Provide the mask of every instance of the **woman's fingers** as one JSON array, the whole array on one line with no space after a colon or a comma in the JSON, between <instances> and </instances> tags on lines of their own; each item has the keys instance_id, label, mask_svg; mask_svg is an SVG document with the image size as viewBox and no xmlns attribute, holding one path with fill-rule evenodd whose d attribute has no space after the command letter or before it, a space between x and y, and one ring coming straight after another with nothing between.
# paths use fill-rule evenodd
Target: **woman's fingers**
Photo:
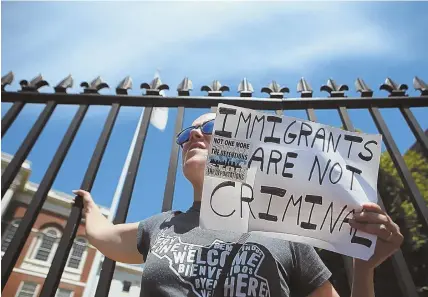
<instances>
[{"instance_id":1,"label":"woman's fingers","mask_svg":"<svg viewBox=\"0 0 428 297\"><path fill-rule=\"evenodd\" d=\"M354 220L360 223L367 223L376 224L374 223L381 224L389 224L390 220L385 214L378 213L374 212L364 211L359 213L355 213L353 217Z\"/></svg>"},{"instance_id":2,"label":"woman's fingers","mask_svg":"<svg viewBox=\"0 0 428 297\"><path fill-rule=\"evenodd\" d=\"M379 238L383 240L388 241L391 237L393 233L391 230L389 230L385 224L378 224L364 223L358 222L354 220L350 220L349 223L351 227L367 233L375 235Z\"/></svg>"}]
</instances>

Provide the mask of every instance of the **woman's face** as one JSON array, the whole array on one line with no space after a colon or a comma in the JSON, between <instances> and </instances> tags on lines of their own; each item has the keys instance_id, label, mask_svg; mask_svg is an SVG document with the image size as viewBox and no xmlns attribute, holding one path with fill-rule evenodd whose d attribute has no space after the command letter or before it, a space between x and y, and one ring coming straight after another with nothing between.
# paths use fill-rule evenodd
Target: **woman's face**
<instances>
[{"instance_id":1,"label":"woman's face","mask_svg":"<svg viewBox=\"0 0 428 297\"><path fill-rule=\"evenodd\" d=\"M186 178L194 185L198 185L202 186L204 177L204 172L208 151L209 146L211 139L211 135L206 135L201 132L200 128L191 130L189 141L183 144L182 154L183 166L183 172ZM206 122L215 118L215 113L209 113L201 116L195 120L192 124L192 126L199 126Z\"/></svg>"}]
</instances>

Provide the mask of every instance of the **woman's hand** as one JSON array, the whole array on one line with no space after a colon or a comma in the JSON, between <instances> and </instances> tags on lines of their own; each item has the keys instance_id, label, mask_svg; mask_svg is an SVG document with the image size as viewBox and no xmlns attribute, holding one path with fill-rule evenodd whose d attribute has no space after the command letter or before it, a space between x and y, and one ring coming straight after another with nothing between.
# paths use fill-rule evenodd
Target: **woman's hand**
<instances>
[{"instance_id":1,"label":"woman's hand","mask_svg":"<svg viewBox=\"0 0 428 297\"><path fill-rule=\"evenodd\" d=\"M400 232L398 225L394 223L390 217L381 209L379 205L372 203L363 204L363 211L355 214L352 220L348 221L351 227L377 236L378 238L373 256L367 261L355 259L355 269L366 269L373 270L398 250L403 241L403 236Z\"/></svg>"},{"instance_id":2,"label":"woman's hand","mask_svg":"<svg viewBox=\"0 0 428 297\"><path fill-rule=\"evenodd\" d=\"M74 194L79 196L82 197L83 201L83 211L82 213L85 218L86 218L86 216L94 210L99 210L97 205L95 203L90 193L84 190L78 189L80 190L74 190L73 192Z\"/></svg>"}]
</instances>

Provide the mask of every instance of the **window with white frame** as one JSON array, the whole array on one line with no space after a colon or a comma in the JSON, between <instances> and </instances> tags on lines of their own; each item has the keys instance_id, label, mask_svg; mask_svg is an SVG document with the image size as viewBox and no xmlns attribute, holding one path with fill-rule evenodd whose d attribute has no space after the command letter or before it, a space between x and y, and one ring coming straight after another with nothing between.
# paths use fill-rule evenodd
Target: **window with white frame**
<instances>
[{"instance_id":1,"label":"window with white frame","mask_svg":"<svg viewBox=\"0 0 428 297\"><path fill-rule=\"evenodd\" d=\"M43 230L42 234L38 237L37 242L35 247L35 251L33 254L33 258L40 261L51 262L57 248L59 240L61 236L61 232L57 229L51 227Z\"/></svg>"},{"instance_id":2,"label":"window with white frame","mask_svg":"<svg viewBox=\"0 0 428 297\"><path fill-rule=\"evenodd\" d=\"M36 296L37 292L37 283L29 282L24 282L20 284L22 285L21 286L17 295L15 296L18 297L32 297Z\"/></svg>"},{"instance_id":3,"label":"window with white frame","mask_svg":"<svg viewBox=\"0 0 428 297\"><path fill-rule=\"evenodd\" d=\"M81 237L77 237L74 242L68 259L67 266L67 267L75 269L79 269L86 251L87 247L87 240Z\"/></svg>"},{"instance_id":4,"label":"window with white frame","mask_svg":"<svg viewBox=\"0 0 428 297\"><path fill-rule=\"evenodd\" d=\"M55 297L72 297L73 293L73 291L71 290L59 288L58 289L56 293Z\"/></svg>"},{"instance_id":5,"label":"window with white frame","mask_svg":"<svg viewBox=\"0 0 428 297\"><path fill-rule=\"evenodd\" d=\"M21 219L17 219L15 220L14 220L9 224L4 232L4 234L1 243L1 251L4 252L6 251L15 234L20 222L21 222Z\"/></svg>"}]
</instances>

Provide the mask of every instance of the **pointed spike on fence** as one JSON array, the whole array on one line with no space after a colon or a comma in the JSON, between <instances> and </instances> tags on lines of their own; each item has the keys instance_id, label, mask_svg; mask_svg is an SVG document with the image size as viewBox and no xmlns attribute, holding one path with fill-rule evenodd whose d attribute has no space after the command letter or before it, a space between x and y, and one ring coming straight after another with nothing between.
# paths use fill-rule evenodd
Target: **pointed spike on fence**
<instances>
[{"instance_id":1,"label":"pointed spike on fence","mask_svg":"<svg viewBox=\"0 0 428 297\"><path fill-rule=\"evenodd\" d=\"M87 94L98 94L99 90L103 89L104 88L109 88L108 84L104 82L100 76L99 76L92 80L90 84L89 85L86 81L81 83L80 86L84 88L84 93Z\"/></svg>"},{"instance_id":2,"label":"pointed spike on fence","mask_svg":"<svg viewBox=\"0 0 428 297\"><path fill-rule=\"evenodd\" d=\"M178 95L181 96L189 96L190 94L190 92L193 88L193 84L191 80L187 77L185 77L182 81L177 87Z\"/></svg>"},{"instance_id":3,"label":"pointed spike on fence","mask_svg":"<svg viewBox=\"0 0 428 297\"><path fill-rule=\"evenodd\" d=\"M160 91L165 90L169 90L169 86L166 84L162 84L160 77L156 77L149 83L151 84L146 83L142 83L140 86L141 89L146 89L146 95L160 95Z\"/></svg>"},{"instance_id":4,"label":"pointed spike on fence","mask_svg":"<svg viewBox=\"0 0 428 297\"><path fill-rule=\"evenodd\" d=\"M116 94L123 95L127 95L129 89L132 89L132 79L130 76L126 76L119 84L116 89Z\"/></svg>"},{"instance_id":5,"label":"pointed spike on fence","mask_svg":"<svg viewBox=\"0 0 428 297\"><path fill-rule=\"evenodd\" d=\"M355 80L355 85L356 91L360 93L361 95L361 97L371 97L373 96L373 92L364 81L363 79L359 78L357 78L356 82Z\"/></svg>"},{"instance_id":6,"label":"pointed spike on fence","mask_svg":"<svg viewBox=\"0 0 428 297\"><path fill-rule=\"evenodd\" d=\"M407 96L406 94L406 90L408 90L408 86L405 84L403 84L397 85L391 78L387 77L384 84L381 85L379 89L382 90L386 90L389 94L390 97L397 96Z\"/></svg>"},{"instance_id":7,"label":"pointed spike on fence","mask_svg":"<svg viewBox=\"0 0 428 297\"><path fill-rule=\"evenodd\" d=\"M346 85L345 84L338 86L334 80L330 78L328 80L326 85L321 86L320 91L324 91L329 93L330 95L330 97L346 97L345 92L349 90L349 87Z\"/></svg>"},{"instance_id":8,"label":"pointed spike on fence","mask_svg":"<svg viewBox=\"0 0 428 297\"><path fill-rule=\"evenodd\" d=\"M240 96L243 97L252 97L252 92L253 94L254 90L250 82L248 82L247 78L243 78L243 79L238 86L238 93L240 93Z\"/></svg>"},{"instance_id":9,"label":"pointed spike on fence","mask_svg":"<svg viewBox=\"0 0 428 297\"><path fill-rule=\"evenodd\" d=\"M44 86L49 86L49 83L45 80L43 78L41 74L39 74L35 77L29 82L26 80L21 80L20 83L22 92L23 91L34 92L38 92L39 89Z\"/></svg>"},{"instance_id":10,"label":"pointed spike on fence","mask_svg":"<svg viewBox=\"0 0 428 297\"><path fill-rule=\"evenodd\" d=\"M301 97L304 98L312 97L313 91L311 87L307 81L302 77L299 81L297 85L297 92L301 93Z\"/></svg>"},{"instance_id":11,"label":"pointed spike on fence","mask_svg":"<svg viewBox=\"0 0 428 297\"><path fill-rule=\"evenodd\" d=\"M208 96L222 96L222 93L226 91L230 91L229 87L227 86L222 86L220 82L221 81L215 80L210 84L212 85L205 85L201 87L201 91L205 91L208 92Z\"/></svg>"},{"instance_id":12,"label":"pointed spike on fence","mask_svg":"<svg viewBox=\"0 0 428 297\"><path fill-rule=\"evenodd\" d=\"M267 93L270 95L270 98L283 98L284 96L284 92L290 93L289 92L289 88L287 87L281 87L276 81L272 80L272 81L267 87L263 87L260 92Z\"/></svg>"},{"instance_id":13,"label":"pointed spike on fence","mask_svg":"<svg viewBox=\"0 0 428 297\"><path fill-rule=\"evenodd\" d=\"M66 93L67 88L71 88L72 87L74 82L71 74L69 74L69 75L57 84L54 88L55 92L58 93Z\"/></svg>"},{"instance_id":14,"label":"pointed spike on fence","mask_svg":"<svg viewBox=\"0 0 428 297\"><path fill-rule=\"evenodd\" d=\"M7 85L11 85L14 79L14 74L11 70L10 72L3 76L2 75L1 82L1 91L5 91L6 84Z\"/></svg>"},{"instance_id":15,"label":"pointed spike on fence","mask_svg":"<svg viewBox=\"0 0 428 297\"><path fill-rule=\"evenodd\" d=\"M416 76L415 76L413 80L413 87L417 90L421 92L421 96L427 96L428 94L428 86L423 80Z\"/></svg>"}]
</instances>

